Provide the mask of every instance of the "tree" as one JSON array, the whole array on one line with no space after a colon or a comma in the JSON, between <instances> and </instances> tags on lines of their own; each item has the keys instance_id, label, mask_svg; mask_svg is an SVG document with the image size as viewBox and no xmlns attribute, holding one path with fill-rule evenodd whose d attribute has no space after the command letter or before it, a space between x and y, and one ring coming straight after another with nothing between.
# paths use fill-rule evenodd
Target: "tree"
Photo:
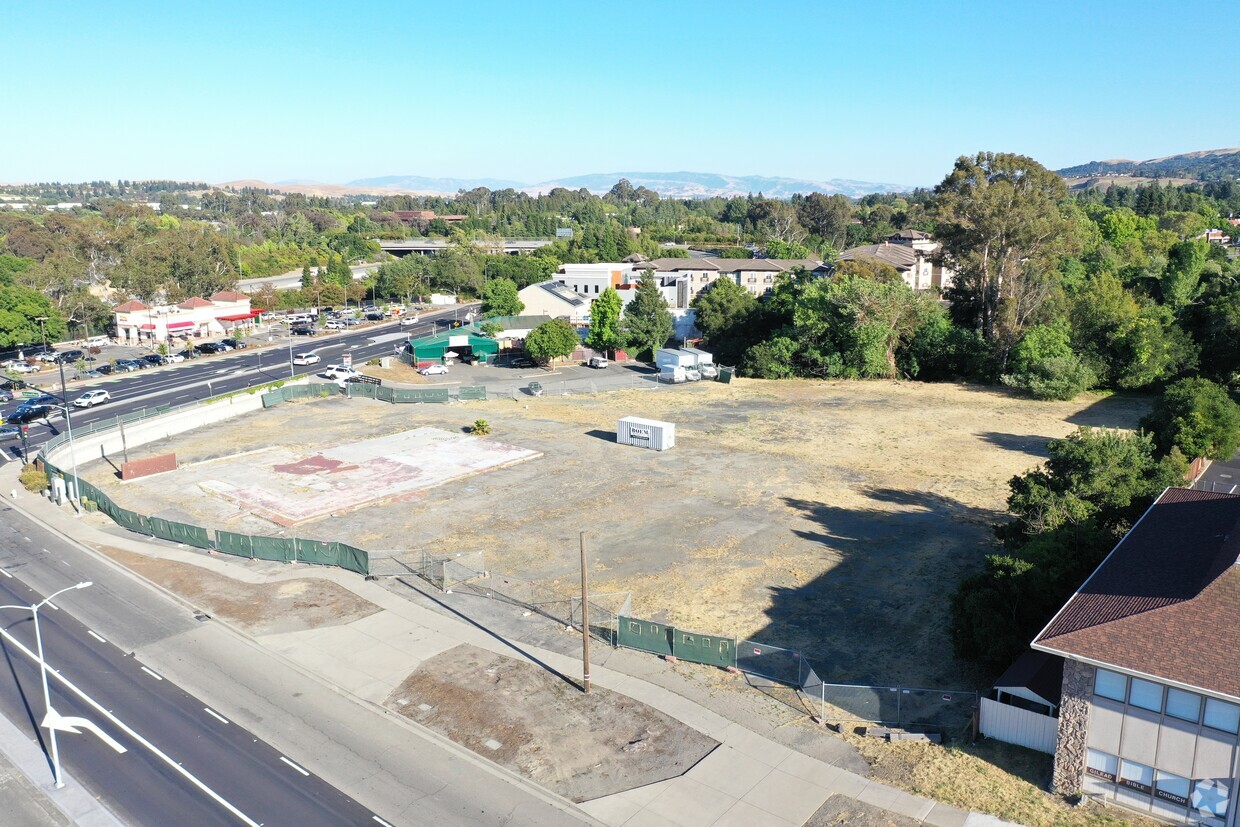
<instances>
[{"instance_id":1,"label":"tree","mask_svg":"<svg viewBox=\"0 0 1240 827\"><path fill-rule=\"evenodd\" d=\"M793 204L800 222L810 233L828 241L836 250L845 246L847 229L852 220L853 206L847 197L842 195L827 195L820 193L812 193L802 198L794 197Z\"/></svg>"},{"instance_id":2,"label":"tree","mask_svg":"<svg viewBox=\"0 0 1240 827\"><path fill-rule=\"evenodd\" d=\"M610 352L621 347L620 317L622 310L622 301L617 291L613 287L609 287L596 298L590 308L590 328L585 342L588 347L601 352Z\"/></svg>"},{"instance_id":3,"label":"tree","mask_svg":"<svg viewBox=\"0 0 1240 827\"><path fill-rule=\"evenodd\" d=\"M790 378L796 375L794 360L798 347L795 341L785 336L778 336L750 347L745 353L741 365L742 372L748 376L764 379L773 379Z\"/></svg>"},{"instance_id":4,"label":"tree","mask_svg":"<svg viewBox=\"0 0 1240 827\"><path fill-rule=\"evenodd\" d=\"M524 309L524 305L518 296L518 289L516 283L508 279L502 278L488 280L484 285L482 291L482 313L483 317L518 316Z\"/></svg>"},{"instance_id":5,"label":"tree","mask_svg":"<svg viewBox=\"0 0 1240 827\"><path fill-rule=\"evenodd\" d=\"M977 325L986 340L998 346L1001 360L1057 289L1057 259L1074 252L1079 242L1061 207L1068 195L1063 179L1026 156L985 152L958 159L952 172L936 187L934 207L938 218L937 234L958 274L949 292L958 321Z\"/></svg>"},{"instance_id":6,"label":"tree","mask_svg":"<svg viewBox=\"0 0 1240 827\"><path fill-rule=\"evenodd\" d=\"M717 361L723 364L737 364L746 350L761 340L764 332L757 298L734 281L727 279L721 279L712 283L693 299L691 306L696 312L696 325L703 333Z\"/></svg>"},{"instance_id":7,"label":"tree","mask_svg":"<svg viewBox=\"0 0 1240 827\"><path fill-rule=\"evenodd\" d=\"M651 270L645 270L639 282L634 297L625 308L621 321L621 335L627 347L641 355L648 354L652 360L655 351L663 347L674 331L674 320Z\"/></svg>"},{"instance_id":8,"label":"tree","mask_svg":"<svg viewBox=\"0 0 1240 827\"><path fill-rule=\"evenodd\" d=\"M956 655L1001 670L1026 648L1030 641L1165 487L1183 483L1186 464L1178 451L1160 460L1147 436L1083 429L1065 439L1048 443L1050 458L1043 467L1012 479L1008 506L1015 520L996 528L1006 550L988 556L983 571L962 580L950 599L951 635Z\"/></svg>"},{"instance_id":9,"label":"tree","mask_svg":"<svg viewBox=\"0 0 1240 827\"><path fill-rule=\"evenodd\" d=\"M352 272L349 267L345 259L341 256L329 256L329 261L327 266L325 282L337 285L343 288L347 288L354 281Z\"/></svg>"},{"instance_id":10,"label":"tree","mask_svg":"<svg viewBox=\"0 0 1240 827\"><path fill-rule=\"evenodd\" d=\"M60 341L66 337L67 329L64 316L54 308L49 298L35 291L15 285L6 285L0 282L0 348L8 349L41 342L43 338L43 329L37 319L41 317L48 317L44 323L48 342Z\"/></svg>"},{"instance_id":11,"label":"tree","mask_svg":"<svg viewBox=\"0 0 1240 827\"><path fill-rule=\"evenodd\" d=\"M835 267L834 275L838 277L853 275L879 282L892 283L902 282L903 280L898 270L893 266L881 260L865 257L841 262Z\"/></svg>"},{"instance_id":12,"label":"tree","mask_svg":"<svg viewBox=\"0 0 1240 827\"><path fill-rule=\"evenodd\" d=\"M1150 432L1158 448L1165 453L1177 447L1185 457L1204 457L1216 460L1230 459L1240 445L1240 408L1223 387L1205 378L1189 378L1168 385L1148 416L1141 421L1142 427Z\"/></svg>"},{"instance_id":13,"label":"tree","mask_svg":"<svg viewBox=\"0 0 1240 827\"><path fill-rule=\"evenodd\" d=\"M807 259L812 255L809 248L802 244L779 240L774 238L767 241L765 245L765 253L769 258L790 259Z\"/></svg>"},{"instance_id":14,"label":"tree","mask_svg":"<svg viewBox=\"0 0 1240 827\"><path fill-rule=\"evenodd\" d=\"M308 289L314 286L316 279L314 274L311 270L310 265L307 263L303 265L300 281L300 286L303 290Z\"/></svg>"},{"instance_id":15,"label":"tree","mask_svg":"<svg viewBox=\"0 0 1240 827\"><path fill-rule=\"evenodd\" d=\"M400 298L407 302L411 301L413 297L429 292L428 281L430 270L430 265L426 257L417 255L410 255L392 262L387 262L379 267L375 276L375 290L377 295L392 298Z\"/></svg>"},{"instance_id":16,"label":"tree","mask_svg":"<svg viewBox=\"0 0 1240 827\"><path fill-rule=\"evenodd\" d=\"M1023 337L1011 351L1009 362L1013 373L1003 375L1002 380L1004 384L1025 389L1037 398L1052 400L1069 400L1093 385L1097 378L1093 371L1083 363L1071 346L1070 332L1066 324L1059 323L1051 325L1036 325L1028 329Z\"/></svg>"},{"instance_id":17,"label":"tree","mask_svg":"<svg viewBox=\"0 0 1240 827\"><path fill-rule=\"evenodd\" d=\"M570 355L581 345L581 340L573 326L563 319L553 319L538 326L527 335L525 341L525 352L533 359L540 362L545 362Z\"/></svg>"}]
</instances>

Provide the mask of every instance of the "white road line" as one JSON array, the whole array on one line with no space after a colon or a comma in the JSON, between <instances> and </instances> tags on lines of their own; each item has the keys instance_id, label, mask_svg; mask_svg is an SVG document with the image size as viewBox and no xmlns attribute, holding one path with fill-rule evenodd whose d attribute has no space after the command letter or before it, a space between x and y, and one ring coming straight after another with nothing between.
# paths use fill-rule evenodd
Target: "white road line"
<instances>
[{"instance_id":1,"label":"white road line","mask_svg":"<svg viewBox=\"0 0 1240 827\"><path fill-rule=\"evenodd\" d=\"M390 823L381 818L376 815L372 815L372 819L383 827L394 827Z\"/></svg>"},{"instance_id":2,"label":"white road line","mask_svg":"<svg viewBox=\"0 0 1240 827\"><path fill-rule=\"evenodd\" d=\"M106 639L97 633L92 630L87 630L88 634L97 640L102 643L107 643Z\"/></svg>"},{"instance_id":3,"label":"white road line","mask_svg":"<svg viewBox=\"0 0 1240 827\"><path fill-rule=\"evenodd\" d=\"M0 574L2 574L6 577L10 578L14 577L6 570L0 569Z\"/></svg>"},{"instance_id":4,"label":"white road line","mask_svg":"<svg viewBox=\"0 0 1240 827\"><path fill-rule=\"evenodd\" d=\"M155 672L145 666L142 666L141 669L145 672L159 681L163 681L163 678Z\"/></svg>"},{"instance_id":5,"label":"white road line","mask_svg":"<svg viewBox=\"0 0 1240 827\"><path fill-rule=\"evenodd\" d=\"M204 707L204 711L221 722L225 724L231 724L228 720L210 708L208 707Z\"/></svg>"},{"instance_id":6,"label":"white road line","mask_svg":"<svg viewBox=\"0 0 1240 827\"><path fill-rule=\"evenodd\" d=\"M117 727L168 765L170 769L179 774L250 827L262 827L259 823L250 818L149 741L123 722L53 668L47 665L48 673ZM0 635L36 664L44 664L35 654L6 630L0 628Z\"/></svg>"},{"instance_id":7,"label":"white road line","mask_svg":"<svg viewBox=\"0 0 1240 827\"><path fill-rule=\"evenodd\" d=\"M31 542L30 538L28 537L23 536L23 539L27 542Z\"/></svg>"},{"instance_id":8,"label":"white road line","mask_svg":"<svg viewBox=\"0 0 1240 827\"><path fill-rule=\"evenodd\" d=\"M280 756L280 760L288 765L303 775L308 777L310 773L295 763L283 756Z\"/></svg>"}]
</instances>

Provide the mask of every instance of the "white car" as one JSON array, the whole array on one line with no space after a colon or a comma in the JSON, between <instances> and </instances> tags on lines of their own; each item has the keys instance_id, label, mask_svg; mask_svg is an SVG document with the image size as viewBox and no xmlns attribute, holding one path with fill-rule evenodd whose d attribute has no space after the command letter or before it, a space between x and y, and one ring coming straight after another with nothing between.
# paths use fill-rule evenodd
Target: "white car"
<instances>
[{"instance_id":1,"label":"white car","mask_svg":"<svg viewBox=\"0 0 1240 827\"><path fill-rule=\"evenodd\" d=\"M336 320L332 320L325 323L324 326L326 329L341 330L346 328L344 322Z\"/></svg>"},{"instance_id":2,"label":"white car","mask_svg":"<svg viewBox=\"0 0 1240 827\"><path fill-rule=\"evenodd\" d=\"M81 408L89 408L99 404L105 403L111 400L110 394L105 390L92 390L84 393L72 402L73 406Z\"/></svg>"},{"instance_id":3,"label":"white car","mask_svg":"<svg viewBox=\"0 0 1240 827\"><path fill-rule=\"evenodd\" d=\"M321 362L321 358L319 355L312 353L299 353L294 356L293 361L293 365L313 365Z\"/></svg>"},{"instance_id":4,"label":"white car","mask_svg":"<svg viewBox=\"0 0 1240 827\"><path fill-rule=\"evenodd\" d=\"M166 355L163 358L165 364L175 364L185 362L185 357L180 354L175 353Z\"/></svg>"},{"instance_id":5,"label":"white car","mask_svg":"<svg viewBox=\"0 0 1240 827\"><path fill-rule=\"evenodd\" d=\"M22 373L26 374L39 372L40 368L35 365L31 365L25 362L15 362L6 369L18 373Z\"/></svg>"},{"instance_id":6,"label":"white car","mask_svg":"<svg viewBox=\"0 0 1240 827\"><path fill-rule=\"evenodd\" d=\"M420 320L418 316L413 316L411 317L402 318L399 324L401 327L405 327L412 326L418 324Z\"/></svg>"},{"instance_id":7,"label":"white car","mask_svg":"<svg viewBox=\"0 0 1240 827\"><path fill-rule=\"evenodd\" d=\"M418 370L419 374L424 376L439 375L445 375L449 373L449 369L446 365L438 364L432 364Z\"/></svg>"},{"instance_id":8,"label":"white car","mask_svg":"<svg viewBox=\"0 0 1240 827\"><path fill-rule=\"evenodd\" d=\"M342 365L331 365L319 374L325 378L339 380L358 375L358 372L351 367L347 367Z\"/></svg>"}]
</instances>

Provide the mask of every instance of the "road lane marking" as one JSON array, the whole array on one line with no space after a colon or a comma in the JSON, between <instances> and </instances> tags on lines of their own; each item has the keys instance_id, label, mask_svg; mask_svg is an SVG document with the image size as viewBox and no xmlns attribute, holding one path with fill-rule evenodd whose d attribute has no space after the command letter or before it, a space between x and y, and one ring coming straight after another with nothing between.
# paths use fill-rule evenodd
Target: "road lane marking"
<instances>
[{"instance_id":1,"label":"road lane marking","mask_svg":"<svg viewBox=\"0 0 1240 827\"><path fill-rule=\"evenodd\" d=\"M288 765L303 775L308 777L310 773L295 763L283 756L280 756L280 760Z\"/></svg>"},{"instance_id":2,"label":"road lane marking","mask_svg":"<svg viewBox=\"0 0 1240 827\"><path fill-rule=\"evenodd\" d=\"M142 665L141 669L148 674L156 679L160 681L164 680L161 676L147 667Z\"/></svg>"},{"instance_id":3,"label":"road lane marking","mask_svg":"<svg viewBox=\"0 0 1240 827\"><path fill-rule=\"evenodd\" d=\"M107 640L97 633L92 630L87 630L89 635L93 637L100 642L106 644Z\"/></svg>"},{"instance_id":4,"label":"road lane marking","mask_svg":"<svg viewBox=\"0 0 1240 827\"><path fill-rule=\"evenodd\" d=\"M13 577L7 570L1 569L0 570L0 574L2 574L6 577L11 578Z\"/></svg>"},{"instance_id":5,"label":"road lane marking","mask_svg":"<svg viewBox=\"0 0 1240 827\"><path fill-rule=\"evenodd\" d=\"M250 818L199 779L122 721L48 664L48 673L68 689L125 733L152 753L192 784L234 815L249 827L263 827L259 823ZM6 630L0 628L0 635L36 664L46 664L37 655Z\"/></svg>"},{"instance_id":6,"label":"road lane marking","mask_svg":"<svg viewBox=\"0 0 1240 827\"><path fill-rule=\"evenodd\" d=\"M231 724L228 720L210 708L208 707L204 707L204 711L208 714L225 724Z\"/></svg>"},{"instance_id":7,"label":"road lane marking","mask_svg":"<svg viewBox=\"0 0 1240 827\"><path fill-rule=\"evenodd\" d=\"M383 827L393 827L393 825L376 815L372 815L372 819Z\"/></svg>"}]
</instances>

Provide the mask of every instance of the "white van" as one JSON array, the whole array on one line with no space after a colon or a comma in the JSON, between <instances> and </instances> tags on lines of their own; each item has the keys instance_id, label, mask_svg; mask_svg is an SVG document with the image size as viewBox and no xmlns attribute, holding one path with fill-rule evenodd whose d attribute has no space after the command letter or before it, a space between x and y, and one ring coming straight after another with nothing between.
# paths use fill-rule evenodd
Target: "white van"
<instances>
[{"instance_id":1,"label":"white van","mask_svg":"<svg viewBox=\"0 0 1240 827\"><path fill-rule=\"evenodd\" d=\"M672 365L667 365L660 368L658 379L660 383L683 383L689 380L683 367Z\"/></svg>"},{"instance_id":2,"label":"white van","mask_svg":"<svg viewBox=\"0 0 1240 827\"><path fill-rule=\"evenodd\" d=\"M91 336L84 341L84 346L89 347L101 347L106 346L109 342L109 338L106 336L101 335L97 336Z\"/></svg>"}]
</instances>

